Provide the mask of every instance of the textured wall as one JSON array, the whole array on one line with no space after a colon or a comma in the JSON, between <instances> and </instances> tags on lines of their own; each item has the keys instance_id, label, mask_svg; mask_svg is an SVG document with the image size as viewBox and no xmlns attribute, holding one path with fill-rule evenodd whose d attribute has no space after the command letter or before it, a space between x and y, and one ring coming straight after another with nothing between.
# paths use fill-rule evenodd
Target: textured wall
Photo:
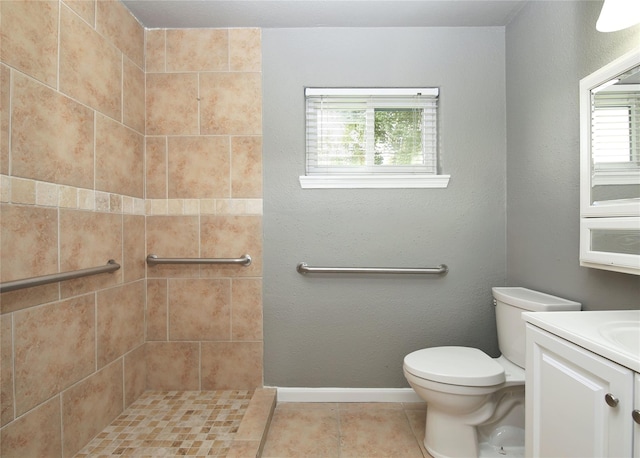
<instances>
[{"instance_id":1,"label":"textured wall","mask_svg":"<svg viewBox=\"0 0 640 458\"><path fill-rule=\"evenodd\" d=\"M505 171L504 28L472 28L392 29L263 29L264 135L264 227L265 249L264 272L265 385L282 386L407 387L402 371L402 359L406 353L422 347L451 344L475 346L497 354L494 319L490 288L503 283L505 276ZM297 178L304 173L304 86L419 86L441 87L441 142L443 172L452 176L448 189L322 190L301 190ZM431 266L446 262L451 270L445 277L301 276L294 268L301 260L313 265L362 266Z\"/></svg>"},{"instance_id":2,"label":"textured wall","mask_svg":"<svg viewBox=\"0 0 640 458\"><path fill-rule=\"evenodd\" d=\"M595 25L601 6L600 2L551 2L529 2L506 28L507 122L507 279L508 285L520 285L545 291L582 302L586 310L640 308L640 276L579 267L579 107L578 90L579 80L640 44L640 26L613 33L596 32Z\"/></svg>"}]
</instances>

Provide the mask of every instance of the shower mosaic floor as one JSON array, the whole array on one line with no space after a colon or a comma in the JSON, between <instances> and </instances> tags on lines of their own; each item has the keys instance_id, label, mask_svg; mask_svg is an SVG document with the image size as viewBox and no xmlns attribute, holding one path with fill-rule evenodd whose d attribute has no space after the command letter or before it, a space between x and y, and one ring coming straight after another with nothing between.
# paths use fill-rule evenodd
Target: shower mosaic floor
<instances>
[{"instance_id":1,"label":"shower mosaic floor","mask_svg":"<svg viewBox=\"0 0 640 458\"><path fill-rule=\"evenodd\" d=\"M200 391L146 392L80 451L75 457L110 457L117 456L158 457L167 456L226 457L253 395L253 391L228 390L224 391Z\"/></svg>"}]
</instances>

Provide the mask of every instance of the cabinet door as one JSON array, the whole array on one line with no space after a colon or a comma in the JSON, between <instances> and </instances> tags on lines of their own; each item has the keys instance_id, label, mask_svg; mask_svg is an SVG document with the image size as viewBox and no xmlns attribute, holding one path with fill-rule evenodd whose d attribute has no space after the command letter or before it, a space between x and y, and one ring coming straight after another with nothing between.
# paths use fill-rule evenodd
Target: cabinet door
<instances>
[{"instance_id":1,"label":"cabinet door","mask_svg":"<svg viewBox=\"0 0 640 458\"><path fill-rule=\"evenodd\" d=\"M635 421L634 417L633 429L634 427L634 440L633 438L634 446L634 458L640 458L640 422ZM640 374L635 373L635 402L634 409L640 412Z\"/></svg>"},{"instance_id":2,"label":"cabinet door","mask_svg":"<svg viewBox=\"0 0 640 458\"><path fill-rule=\"evenodd\" d=\"M567 341L527 324L526 408L527 430L526 444L528 456L576 458L595 457L631 457L633 428L630 420L633 403L633 372ZM617 405L611 407L604 398L608 393L617 399Z\"/></svg>"}]
</instances>

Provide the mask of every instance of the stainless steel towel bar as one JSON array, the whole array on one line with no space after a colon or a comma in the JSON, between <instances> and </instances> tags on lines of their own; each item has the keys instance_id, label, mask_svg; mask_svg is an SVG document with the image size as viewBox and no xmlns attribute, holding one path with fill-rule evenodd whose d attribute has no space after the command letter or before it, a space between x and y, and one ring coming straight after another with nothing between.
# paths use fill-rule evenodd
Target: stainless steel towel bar
<instances>
[{"instance_id":1,"label":"stainless steel towel bar","mask_svg":"<svg viewBox=\"0 0 640 458\"><path fill-rule=\"evenodd\" d=\"M88 276L104 273L114 272L120 268L120 265L111 258L106 265L97 267L82 269L74 271L53 274L41 276L6 282L0 284L0 293L7 292L52 283Z\"/></svg>"},{"instance_id":2,"label":"stainless steel towel bar","mask_svg":"<svg viewBox=\"0 0 640 458\"><path fill-rule=\"evenodd\" d=\"M331 273L364 274L445 274L448 272L448 268L444 263L434 268L391 268L369 267L312 267L303 262L297 265L297 270L300 274L315 273Z\"/></svg>"},{"instance_id":3,"label":"stainless steel towel bar","mask_svg":"<svg viewBox=\"0 0 640 458\"><path fill-rule=\"evenodd\" d=\"M149 254L146 259L146 261L150 266L161 264L237 264L245 266L249 266L253 260L250 255L246 254L239 258L159 258L154 254Z\"/></svg>"}]
</instances>

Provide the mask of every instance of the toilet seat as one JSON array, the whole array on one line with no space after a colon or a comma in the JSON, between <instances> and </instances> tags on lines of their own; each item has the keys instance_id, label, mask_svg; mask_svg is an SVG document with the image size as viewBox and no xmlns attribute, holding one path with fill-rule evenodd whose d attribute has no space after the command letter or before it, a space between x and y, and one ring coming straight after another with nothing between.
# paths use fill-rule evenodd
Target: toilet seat
<instances>
[{"instance_id":1,"label":"toilet seat","mask_svg":"<svg viewBox=\"0 0 640 458\"><path fill-rule=\"evenodd\" d=\"M448 346L450 347L434 347L415 351L407 355L404 359L404 367L410 373L419 378L452 385L481 387L498 385L505 382L505 368L479 349L468 347Z\"/></svg>"}]
</instances>

